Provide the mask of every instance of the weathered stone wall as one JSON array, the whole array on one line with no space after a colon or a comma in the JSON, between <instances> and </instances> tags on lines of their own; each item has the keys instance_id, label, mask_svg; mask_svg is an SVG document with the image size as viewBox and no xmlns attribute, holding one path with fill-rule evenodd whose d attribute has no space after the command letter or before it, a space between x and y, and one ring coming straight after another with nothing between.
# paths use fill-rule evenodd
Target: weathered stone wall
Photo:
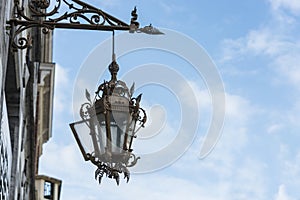
<instances>
[{"instance_id":1,"label":"weathered stone wall","mask_svg":"<svg viewBox=\"0 0 300 200\"><path fill-rule=\"evenodd\" d=\"M9 19L11 12L11 7L12 1L9 0L5 1L0 1L0 44L0 113L1 111L0 120L0 200L9 200L11 178L12 158L11 142L10 133L8 125L8 117L6 107L5 92L4 94L5 84L5 80L7 65L8 51L9 37L8 33L6 29L6 20Z\"/></svg>"},{"instance_id":2,"label":"weathered stone wall","mask_svg":"<svg viewBox=\"0 0 300 200\"><path fill-rule=\"evenodd\" d=\"M30 167L27 163L25 154L27 133L25 125L25 119L27 115L32 115L32 113L27 113L24 108L26 104L25 87L22 77L27 67L25 64L25 57L26 51L11 52L10 47L10 41L11 31L10 27L6 22L13 17L13 0L8 0L4 1L0 1L0 65L0 108L1 114L0 119L1 123L0 132L1 130L0 145L0 149L1 153L0 158L0 200L16 200L29 199L28 178L26 175L26 168Z\"/></svg>"}]
</instances>

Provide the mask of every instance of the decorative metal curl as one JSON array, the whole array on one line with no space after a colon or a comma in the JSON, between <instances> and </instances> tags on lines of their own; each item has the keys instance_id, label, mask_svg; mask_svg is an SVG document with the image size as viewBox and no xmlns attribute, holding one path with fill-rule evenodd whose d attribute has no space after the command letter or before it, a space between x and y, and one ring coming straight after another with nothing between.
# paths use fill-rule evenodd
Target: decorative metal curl
<instances>
[{"instance_id":1,"label":"decorative metal curl","mask_svg":"<svg viewBox=\"0 0 300 200\"><path fill-rule=\"evenodd\" d=\"M103 19L103 23L100 23L101 19L102 18L98 15L94 15L92 16L91 17L91 24L99 24L103 25L104 21Z\"/></svg>"},{"instance_id":2,"label":"decorative metal curl","mask_svg":"<svg viewBox=\"0 0 300 200\"><path fill-rule=\"evenodd\" d=\"M31 41L29 37L25 38L26 37L21 37L15 40L14 41L12 44L12 48L15 49L24 49L29 47L30 45L31 47L31 42L29 41Z\"/></svg>"},{"instance_id":3,"label":"decorative metal curl","mask_svg":"<svg viewBox=\"0 0 300 200\"><path fill-rule=\"evenodd\" d=\"M138 119L139 123L140 121L141 127L144 127L145 123L146 123L147 119L147 117L146 112L143 108L139 108L140 112L141 110L143 114L143 116L140 115ZM136 133L138 131L137 129Z\"/></svg>"},{"instance_id":4,"label":"decorative metal curl","mask_svg":"<svg viewBox=\"0 0 300 200\"><path fill-rule=\"evenodd\" d=\"M135 165L136 165L137 161L141 158L140 157L136 157L135 154L131 153L127 164L126 163L126 167L131 167Z\"/></svg>"},{"instance_id":5,"label":"decorative metal curl","mask_svg":"<svg viewBox=\"0 0 300 200\"><path fill-rule=\"evenodd\" d=\"M48 19L52 22L56 22L56 23L61 21L69 19L69 22L73 24L80 24L84 21L88 23L88 24L95 25L104 25L106 21L105 17L101 15L97 14L90 16L89 17L84 15L85 14L89 14L89 12L82 12L77 11L79 12L74 12L69 14L67 13L64 15L58 18L52 19L54 18ZM82 19L83 21L81 21Z\"/></svg>"},{"instance_id":6,"label":"decorative metal curl","mask_svg":"<svg viewBox=\"0 0 300 200\"><path fill-rule=\"evenodd\" d=\"M11 43L12 41L12 46L13 50L20 49L25 49L31 46L32 40L31 36L28 34L26 37L22 36L19 37L19 34L20 36L22 32L28 29L36 27L42 27L42 31L44 34L48 34L52 29L53 31L53 27L46 25L35 24L31 24L29 25L19 26L17 30L16 30L14 34Z\"/></svg>"},{"instance_id":7,"label":"decorative metal curl","mask_svg":"<svg viewBox=\"0 0 300 200\"><path fill-rule=\"evenodd\" d=\"M85 103L81 105L80 112L80 117L84 120L90 119L91 115L90 117L90 111L91 107L92 107L90 103Z\"/></svg>"}]
</instances>

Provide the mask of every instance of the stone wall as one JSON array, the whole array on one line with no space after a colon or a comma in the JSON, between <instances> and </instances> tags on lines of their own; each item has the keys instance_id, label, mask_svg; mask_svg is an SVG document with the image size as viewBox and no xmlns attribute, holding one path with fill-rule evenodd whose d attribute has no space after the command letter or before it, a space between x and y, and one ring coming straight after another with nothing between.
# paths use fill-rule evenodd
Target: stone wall
<instances>
[{"instance_id":1,"label":"stone wall","mask_svg":"<svg viewBox=\"0 0 300 200\"><path fill-rule=\"evenodd\" d=\"M9 33L6 29L6 20L10 19L11 11L11 7L12 1L9 0L5 1L0 1L0 38L1 42L0 43L0 109L1 113L0 118L0 200L7 200L9 199L11 179L12 157L11 142L10 133L8 123L8 117L6 108L5 91L4 93L5 85L5 81L7 65L8 51L9 37Z\"/></svg>"}]
</instances>

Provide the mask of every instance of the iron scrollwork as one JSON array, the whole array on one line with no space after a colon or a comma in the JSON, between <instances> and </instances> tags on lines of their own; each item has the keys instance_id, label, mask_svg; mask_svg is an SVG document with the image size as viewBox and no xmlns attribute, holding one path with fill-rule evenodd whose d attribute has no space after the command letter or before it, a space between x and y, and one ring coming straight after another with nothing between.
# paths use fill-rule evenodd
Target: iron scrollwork
<instances>
[{"instance_id":1,"label":"iron scrollwork","mask_svg":"<svg viewBox=\"0 0 300 200\"><path fill-rule=\"evenodd\" d=\"M15 17L7 22L9 24L12 31L12 47L14 50L19 49L24 49L31 46L30 37L22 35L21 33L30 28L39 27L45 35L55 28L73 29L94 30L106 31L121 30L128 30L137 29L136 24L136 20L137 16L136 11L136 7L132 13L132 21L131 19L132 26L101 10L79 0L72 0L69 3L68 0L52 0L55 1L54 5L50 4L51 0L29 0L27 9L18 0L14 0ZM58 12L63 9L62 13Z\"/></svg>"}]
</instances>

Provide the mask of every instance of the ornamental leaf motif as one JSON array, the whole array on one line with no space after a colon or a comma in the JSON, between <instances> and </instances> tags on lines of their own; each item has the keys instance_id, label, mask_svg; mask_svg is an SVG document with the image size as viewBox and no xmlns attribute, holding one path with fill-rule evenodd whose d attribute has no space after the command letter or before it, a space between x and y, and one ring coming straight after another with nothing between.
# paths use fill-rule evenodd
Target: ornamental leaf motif
<instances>
[{"instance_id":1,"label":"ornamental leaf motif","mask_svg":"<svg viewBox=\"0 0 300 200\"><path fill-rule=\"evenodd\" d=\"M89 102L91 102L91 99L90 94L86 88L85 93L86 97Z\"/></svg>"},{"instance_id":2,"label":"ornamental leaf motif","mask_svg":"<svg viewBox=\"0 0 300 200\"><path fill-rule=\"evenodd\" d=\"M130 89L130 98L133 94L135 89L135 84L134 81Z\"/></svg>"}]
</instances>

